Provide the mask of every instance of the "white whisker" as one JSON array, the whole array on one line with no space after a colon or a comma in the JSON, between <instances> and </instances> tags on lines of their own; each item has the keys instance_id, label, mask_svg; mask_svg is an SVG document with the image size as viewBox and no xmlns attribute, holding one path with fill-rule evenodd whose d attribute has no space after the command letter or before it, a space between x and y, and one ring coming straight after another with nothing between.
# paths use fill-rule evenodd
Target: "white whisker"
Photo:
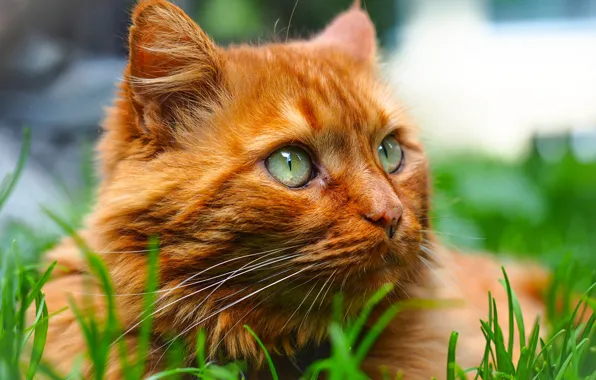
<instances>
[{"instance_id":1,"label":"white whisker","mask_svg":"<svg viewBox=\"0 0 596 380\"><path fill-rule=\"evenodd\" d=\"M281 331L283 331L288 324L304 303L308 297L314 289L317 283L315 283L310 289L307 293L303 299L290 316L280 330ZM303 285L305 284L301 284L298 286Z\"/></svg>"},{"instance_id":2,"label":"white whisker","mask_svg":"<svg viewBox=\"0 0 596 380\"><path fill-rule=\"evenodd\" d=\"M319 296L320 296L323 290L326 286L329 281L330 281L337 271L337 268L328 278L323 285L317 294L302 320L298 328L298 331L306 321Z\"/></svg>"},{"instance_id":3,"label":"white whisker","mask_svg":"<svg viewBox=\"0 0 596 380\"><path fill-rule=\"evenodd\" d=\"M150 355L154 354L157 350L161 349L167 345L167 347L162 354L158 362L159 362L165 353L174 342L174 341L182 336L192 329L197 327L197 326L222 312L239 303L279 283L287 279L297 275L302 272L311 268L313 266L309 266L302 269L272 283L252 292L245 296L220 309L201 319L184 330L176 336L170 340L169 344L167 343L153 350Z\"/></svg>"},{"instance_id":4,"label":"white whisker","mask_svg":"<svg viewBox=\"0 0 596 380\"><path fill-rule=\"evenodd\" d=\"M298 247L297 245L295 246L285 247L272 250L259 252L236 257L220 262L192 275L174 287L161 289L151 292L127 293L122 293L114 294L115 297L138 296L156 293L166 293L166 296L173 291L177 289L194 285L204 282L206 281L203 280L186 284L187 282L208 271L215 268L228 263L249 257L266 254L265 256L261 256L261 258L269 256L274 253L278 253L285 250ZM106 295L101 293L95 293L73 292L72 294L82 295L101 296L106 297ZM211 278L216 278L225 276L228 273L224 273Z\"/></svg>"},{"instance_id":5,"label":"white whisker","mask_svg":"<svg viewBox=\"0 0 596 380\"><path fill-rule=\"evenodd\" d=\"M333 280L335 279L335 275L332 280L329 283L329 285L327 289L323 295L319 304L319 309L318 307L319 311L322 306L323 302L326 298L329 291L332 288L333 284ZM337 272L338 269L335 269L337 270L333 273Z\"/></svg>"},{"instance_id":6,"label":"white whisker","mask_svg":"<svg viewBox=\"0 0 596 380\"><path fill-rule=\"evenodd\" d=\"M197 294L204 290L208 289L214 286L220 286L224 282L231 278L233 278L242 275L251 271L251 270L235 274L239 270L242 268L238 269L227 278L218 283L212 284L206 287L190 293L167 304L161 307L150 314L138 322L128 329L113 342L112 345L116 343L135 328L139 326L143 321L170 306L182 300ZM287 257L283 256L282 258L274 258L269 260L259 265L266 265L271 262L270 260L278 260L273 262L285 259L290 259L299 255L291 255ZM250 264L256 260L254 260L248 263Z\"/></svg>"},{"instance_id":7,"label":"white whisker","mask_svg":"<svg viewBox=\"0 0 596 380\"><path fill-rule=\"evenodd\" d=\"M230 275L225 279L218 283L218 285L198 304L197 304L189 314L192 317L195 313L210 297L212 295L228 280L232 278L237 277L236 273L244 268L240 266L240 268L236 270ZM288 256L283 256L280 258L275 258L268 260L265 262L260 264L253 268L244 271L240 274L245 274L272 263L274 263L285 260L288 260L299 255L297 254Z\"/></svg>"}]
</instances>

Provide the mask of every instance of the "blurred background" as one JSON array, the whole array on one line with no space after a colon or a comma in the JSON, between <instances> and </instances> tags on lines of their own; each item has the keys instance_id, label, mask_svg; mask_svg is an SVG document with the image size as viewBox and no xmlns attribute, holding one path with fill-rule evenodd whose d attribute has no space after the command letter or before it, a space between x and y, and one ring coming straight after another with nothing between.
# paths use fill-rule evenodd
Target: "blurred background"
<instances>
[{"instance_id":1,"label":"blurred background","mask_svg":"<svg viewBox=\"0 0 596 380\"><path fill-rule=\"evenodd\" d=\"M378 30L382 50L384 74L419 122L431 158L435 189L433 223L443 241L458 247L516 255L529 255L555 266L568 253L581 261L584 271L596 270L596 0L362 0ZM46 206L78 225L93 199L94 172L91 153L105 106L109 106L126 58L126 33L132 0L0 0L0 177L15 167L25 126L32 130L32 149L23 178L0 216L0 248L17 238L26 251L37 253L55 243L59 232L40 209ZM221 45L244 41L255 42L304 36L321 29L335 14L349 7L351 0L183 0L176 1Z\"/></svg>"}]
</instances>

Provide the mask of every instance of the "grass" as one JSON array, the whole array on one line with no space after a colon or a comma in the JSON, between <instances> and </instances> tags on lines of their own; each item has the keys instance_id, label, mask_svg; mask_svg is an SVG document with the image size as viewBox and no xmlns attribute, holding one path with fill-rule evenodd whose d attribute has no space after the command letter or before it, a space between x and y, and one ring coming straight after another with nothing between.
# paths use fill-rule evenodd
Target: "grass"
<instances>
[{"instance_id":1,"label":"grass","mask_svg":"<svg viewBox=\"0 0 596 380\"><path fill-rule=\"evenodd\" d=\"M586 274L596 267L579 262L573 253L560 257L554 281L546 295L548 332L542 332L539 320L528 326L523 324L521 308L504 270L502 283L508 293L508 310L498 310L491 294L486 295L490 313L479 325L487 341L482 360L475 368L460 368L457 363L458 333L453 331L449 344L444 376L448 379L545 379L552 380L575 379L596 379L596 343L594 339L596 316L593 312L596 305L591 295L596 285L593 277ZM23 238L29 239L27 249L37 249L51 245L52 237L39 237L31 230L24 234L14 223L7 233L15 233L15 238L0 245L0 379L36 378L42 375L56 379L60 378L41 360L50 318L43 293L43 284L47 282L54 267L39 268L34 255L22 251L20 245ZM315 362L306 371L305 378L317 378L324 374L327 379L367 379L359 366L375 340L394 316L406 307L437 307L433 303L421 300L391 305L375 322L372 328L365 331L364 326L374 308L393 288L387 284L373 296L357 318L343 322L341 294L335 298L336 316L329 326L330 356ZM81 315L76 304L72 303L71 307L75 312L89 348L89 356L94 364L93 378L103 379L108 353L114 348L119 352L125 379L138 379L147 368L145 358L148 351L152 322L151 318L144 318L138 331L140 348L135 357L126 356L124 344L117 339L123 331L111 307L106 308L101 325L96 319ZM184 376L205 379L240 379L245 368L243 363L213 364L205 359L205 334L197 334L196 365L188 367L180 363L179 346L175 345L166 361L169 366L162 372L152 375L149 379L180 378ZM104 290L108 304L114 304L114 293L107 269L99 256L88 250L81 241L81 249ZM27 138L17 168L0 184L0 211L16 184L25 164L28 148ZM459 188L455 178L460 174L445 166L434 171L444 189ZM144 316L150 316L157 286L156 275L150 275L146 288ZM493 223L513 216L495 212L496 208L486 212L475 232L481 233ZM157 273L158 240L153 238L148 244L147 266L150 273ZM275 367L262 343L249 326L245 326L265 352L272 378L278 379ZM458 219L473 211L469 204L456 204L451 210ZM76 235L71 223L47 212L68 234ZM384 370L384 379L400 379L404 375ZM512 247L516 244L490 237L486 246L501 240L502 247ZM35 310L35 317L27 322L26 311L32 306ZM579 301L573 296L578 287L586 289ZM526 224L529 230L548 220L539 218L537 224ZM548 201L544 201L543 215L550 215ZM76 378L79 369L76 365L71 374ZM505 337L503 323L507 325L509 333ZM576 325L579 315L584 322ZM521 354L514 360L514 350ZM506 171L502 166L494 170Z\"/></svg>"}]
</instances>

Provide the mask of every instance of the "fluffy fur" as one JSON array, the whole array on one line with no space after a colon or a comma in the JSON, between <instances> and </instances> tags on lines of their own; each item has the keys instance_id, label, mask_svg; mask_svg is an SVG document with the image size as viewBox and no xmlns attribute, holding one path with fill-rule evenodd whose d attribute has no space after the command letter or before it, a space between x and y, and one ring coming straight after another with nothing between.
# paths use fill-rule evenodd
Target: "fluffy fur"
<instances>
[{"instance_id":1,"label":"fluffy fur","mask_svg":"<svg viewBox=\"0 0 596 380\"><path fill-rule=\"evenodd\" d=\"M157 370L171 334L182 337L191 348L199 328L206 329L209 354L247 360L258 371L263 355L242 325L249 324L272 352L290 357L306 345L324 340L331 313L331 295L342 290L353 314L374 290L387 281L396 285L391 301L416 297L464 300L465 306L449 309L403 312L387 329L363 366L375 378L380 365L405 371L409 378L443 377L449 332L456 328L462 333L460 359L466 364L475 364L484 350L478 320L485 311L486 292L490 287L503 303L505 295L498 290L499 266L486 256L461 256L438 246L429 230L429 186L427 162L414 126L377 73L375 31L369 17L356 5L336 18L323 32L310 39L281 44L220 48L178 8L163 0L144 0L135 8L130 35L130 59L114 107L109 110L98 149L102 179L97 202L82 234L89 246L104 257L113 278L118 300L117 311L127 331L125 338L133 353L145 279L147 239L159 235L160 291L156 311L149 370ZM48 256L65 267L45 289L51 312L66 305L66 293L100 293L71 239L67 239ZM262 163L273 150L287 144L301 145L311 153L319 174L304 189L289 189L272 179ZM70 369L77 354L85 352L85 344L73 315L68 311L51 319L45 357L62 371ZM539 269L525 273L515 267L510 269L520 299L532 319L541 309L536 292L546 277ZM394 132L405 152L405 168L397 174L386 174L380 165L376 150L384 136ZM392 239L369 217L391 205L403 211L396 234ZM108 368L111 379L120 377L116 355ZM105 307L102 296L91 297L99 311Z\"/></svg>"}]
</instances>

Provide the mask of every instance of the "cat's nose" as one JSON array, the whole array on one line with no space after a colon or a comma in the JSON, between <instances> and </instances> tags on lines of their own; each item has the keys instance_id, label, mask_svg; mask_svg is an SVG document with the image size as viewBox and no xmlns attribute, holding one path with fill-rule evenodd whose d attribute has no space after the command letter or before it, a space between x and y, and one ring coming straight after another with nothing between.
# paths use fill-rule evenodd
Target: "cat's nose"
<instances>
[{"instance_id":1,"label":"cat's nose","mask_svg":"<svg viewBox=\"0 0 596 380\"><path fill-rule=\"evenodd\" d=\"M385 207L378 210L368 215L367 214L367 219L374 223L379 225L385 229L387 235L390 239L394 237L397 227L398 223L403 211L403 207L400 205L395 205L393 206Z\"/></svg>"}]
</instances>

